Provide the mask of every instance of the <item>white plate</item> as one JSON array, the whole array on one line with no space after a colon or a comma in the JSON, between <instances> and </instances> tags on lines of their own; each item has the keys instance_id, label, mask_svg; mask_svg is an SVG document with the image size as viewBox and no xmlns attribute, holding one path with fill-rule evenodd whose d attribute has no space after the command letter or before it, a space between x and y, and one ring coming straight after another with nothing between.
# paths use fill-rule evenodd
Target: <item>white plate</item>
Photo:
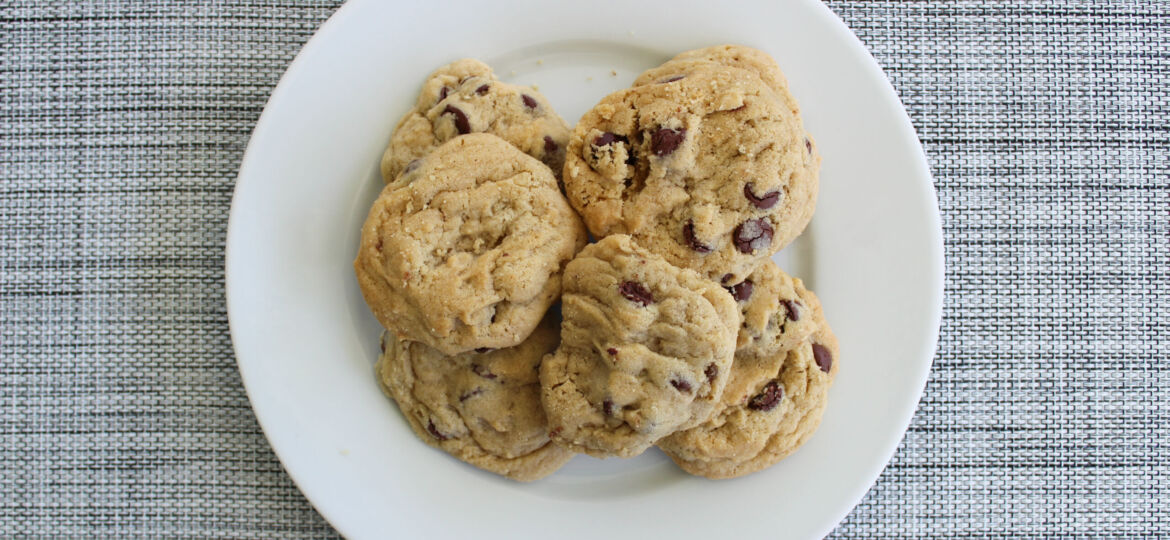
<instances>
[{"instance_id":1,"label":"white plate","mask_svg":"<svg viewBox=\"0 0 1170 540\"><path fill-rule=\"evenodd\" d=\"M649 533L669 538L713 538L731 527L737 536L809 538L825 535L860 500L893 453L917 404L935 349L941 307L942 259L940 222L930 175L912 126L882 72L849 30L824 6L812 0L721 3L674 1L668 4L606 0L572 3L498 1L475 8L368 0L350 0L305 46L274 92L249 144L236 187L227 246L228 309L239 367L261 426L292 478L321 513L348 537L621 537ZM393 125L412 101L425 75L441 64L467 55L487 60L505 80L537 84L570 123L605 94L625 86L641 71L682 50L727 42L748 44L771 52L785 71L823 156L820 204L809 231L780 260L816 290L841 344L841 368L819 431L798 453L769 470L737 480L715 482L683 475L656 449L632 460L577 458L548 479L525 486L468 467L416 440L393 404L380 393L370 370L377 356L378 327L360 297L351 268L361 223L380 185L376 164Z\"/></svg>"}]
</instances>

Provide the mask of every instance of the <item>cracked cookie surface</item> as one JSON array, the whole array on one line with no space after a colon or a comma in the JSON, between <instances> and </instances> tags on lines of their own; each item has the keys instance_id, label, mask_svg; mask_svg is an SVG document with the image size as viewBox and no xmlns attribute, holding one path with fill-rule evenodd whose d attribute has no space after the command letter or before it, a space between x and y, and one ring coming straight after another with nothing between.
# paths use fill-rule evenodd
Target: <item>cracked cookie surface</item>
<instances>
[{"instance_id":1,"label":"cracked cookie surface","mask_svg":"<svg viewBox=\"0 0 1170 540\"><path fill-rule=\"evenodd\" d=\"M516 347L449 356L420 343L400 340L388 332L382 335L383 352L375 368L378 379L384 391L394 399L415 433L422 441L474 466L520 481L531 481L551 474L570 459L573 453L551 442L547 434L547 421L541 405L538 367L542 357L556 348L559 338L556 318L551 316L546 318L526 340Z\"/></svg>"},{"instance_id":2,"label":"cracked cookie surface","mask_svg":"<svg viewBox=\"0 0 1170 540\"><path fill-rule=\"evenodd\" d=\"M736 295L735 289L744 290L742 283L733 288L732 296L737 296L744 320L728 383L720 400L719 409L709 420L695 427L672 434L657 443L680 467L692 474L713 478L729 478L741 476L769 467L791 454L809 438L819 425L826 402L828 390L838 370L839 345L825 320L818 299L800 280L790 277L769 261L747 279L749 293Z\"/></svg>"},{"instance_id":3,"label":"cracked cookie surface","mask_svg":"<svg viewBox=\"0 0 1170 540\"><path fill-rule=\"evenodd\" d=\"M731 44L714 46L682 52L660 66L645 71L636 78L632 86L652 84L685 74L699 67L714 64L752 71L787 105L792 113L799 117L799 105L788 89L787 80L775 60L765 52L749 47Z\"/></svg>"},{"instance_id":4,"label":"cracked cookie surface","mask_svg":"<svg viewBox=\"0 0 1170 540\"><path fill-rule=\"evenodd\" d=\"M462 134L483 132L498 136L527 154L542 161L553 170L555 176L560 177L570 129L544 96L533 88L506 83L498 80L489 66L475 59L462 59L439 68L426 79L414 107L399 121L381 160L381 172L385 182L392 182L416 161L444 142Z\"/></svg>"},{"instance_id":5,"label":"cracked cookie surface","mask_svg":"<svg viewBox=\"0 0 1170 540\"><path fill-rule=\"evenodd\" d=\"M565 192L595 237L626 233L676 265L693 269L712 279L740 282L762 262L791 241L806 227L816 205L818 160L798 118L754 71L701 61L686 73L612 93L581 118L570 140L564 171Z\"/></svg>"},{"instance_id":6,"label":"cracked cookie surface","mask_svg":"<svg viewBox=\"0 0 1170 540\"><path fill-rule=\"evenodd\" d=\"M691 270L678 268L635 244L628 235L613 235L585 248L566 268L562 301L562 341L556 352L545 357L541 367L542 401L548 414L552 438L570 449L600 457L637 455L668 433L700 423L712 414L725 386L734 351L739 317L734 299L714 283Z\"/></svg>"},{"instance_id":7,"label":"cracked cookie surface","mask_svg":"<svg viewBox=\"0 0 1170 540\"><path fill-rule=\"evenodd\" d=\"M387 185L374 203L365 222L354 268L365 300L380 323L403 339L423 342L448 355L485 347L500 348L515 346L525 339L560 295L562 268L587 241L584 227L559 190L555 179L547 167L491 134L469 134L452 139L429 154L399 182Z\"/></svg>"}]
</instances>

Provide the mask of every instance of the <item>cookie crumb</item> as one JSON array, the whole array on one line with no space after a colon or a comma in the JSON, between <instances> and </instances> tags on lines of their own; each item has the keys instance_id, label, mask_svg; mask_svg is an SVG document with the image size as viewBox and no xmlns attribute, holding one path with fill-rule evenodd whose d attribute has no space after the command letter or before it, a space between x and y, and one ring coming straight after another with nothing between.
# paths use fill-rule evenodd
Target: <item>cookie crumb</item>
<instances>
[{"instance_id":1,"label":"cookie crumb","mask_svg":"<svg viewBox=\"0 0 1170 540\"><path fill-rule=\"evenodd\" d=\"M618 75L616 71L617 70L611 70L610 75L614 77L615 77Z\"/></svg>"},{"instance_id":2,"label":"cookie crumb","mask_svg":"<svg viewBox=\"0 0 1170 540\"><path fill-rule=\"evenodd\" d=\"M539 59L536 61L537 65L542 65L544 64L544 60L543 59Z\"/></svg>"},{"instance_id":3,"label":"cookie crumb","mask_svg":"<svg viewBox=\"0 0 1170 540\"><path fill-rule=\"evenodd\" d=\"M343 456L347 456L350 454L350 450L348 449L344 449L344 448L339 450L339 454Z\"/></svg>"},{"instance_id":4,"label":"cookie crumb","mask_svg":"<svg viewBox=\"0 0 1170 540\"><path fill-rule=\"evenodd\" d=\"M514 70L512 70L509 72L510 76L516 76L517 74L518 73Z\"/></svg>"},{"instance_id":5,"label":"cookie crumb","mask_svg":"<svg viewBox=\"0 0 1170 540\"><path fill-rule=\"evenodd\" d=\"M592 81L593 79L593 77L591 76L587 76L586 79L586 81Z\"/></svg>"}]
</instances>

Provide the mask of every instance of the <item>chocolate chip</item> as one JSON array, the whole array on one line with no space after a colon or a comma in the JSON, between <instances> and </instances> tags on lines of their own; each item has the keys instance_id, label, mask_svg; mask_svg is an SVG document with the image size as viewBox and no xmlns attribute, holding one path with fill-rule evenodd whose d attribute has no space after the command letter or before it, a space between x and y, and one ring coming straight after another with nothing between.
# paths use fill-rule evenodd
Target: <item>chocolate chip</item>
<instances>
[{"instance_id":1,"label":"chocolate chip","mask_svg":"<svg viewBox=\"0 0 1170 540\"><path fill-rule=\"evenodd\" d=\"M386 348L385 339L384 334L380 339L380 350L384 355Z\"/></svg>"},{"instance_id":2,"label":"chocolate chip","mask_svg":"<svg viewBox=\"0 0 1170 540\"><path fill-rule=\"evenodd\" d=\"M593 139L593 145L599 147L608 145L618 141L626 142L628 140L624 137L610 132L605 132Z\"/></svg>"},{"instance_id":3,"label":"chocolate chip","mask_svg":"<svg viewBox=\"0 0 1170 540\"><path fill-rule=\"evenodd\" d=\"M688 382L684 380L676 379L672 379L670 382L672 386L681 392L688 393L692 390L692 385Z\"/></svg>"},{"instance_id":4,"label":"chocolate chip","mask_svg":"<svg viewBox=\"0 0 1170 540\"><path fill-rule=\"evenodd\" d=\"M710 383L711 382L713 384L719 372L719 368L716 364L712 363L705 368L704 373Z\"/></svg>"},{"instance_id":5,"label":"chocolate chip","mask_svg":"<svg viewBox=\"0 0 1170 540\"><path fill-rule=\"evenodd\" d=\"M813 151L811 140L807 137L805 137L804 140L807 152L811 155Z\"/></svg>"},{"instance_id":6,"label":"chocolate chip","mask_svg":"<svg viewBox=\"0 0 1170 540\"><path fill-rule=\"evenodd\" d=\"M789 300L783 299L779 302L784 305L786 309L786 316L787 320L797 321L800 319L800 315L798 307L799 303Z\"/></svg>"},{"instance_id":7,"label":"chocolate chip","mask_svg":"<svg viewBox=\"0 0 1170 540\"><path fill-rule=\"evenodd\" d=\"M757 250L770 246L773 234L773 229L768 220L761 218L744 221L734 231L733 239L737 249L743 253L751 253Z\"/></svg>"},{"instance_id":8,"label":"chocolate chip","mask_svg":"<svg viewBox=\"0 0 1170 540\"><path fill-rule=\"evenodd\" d=\"M547 135L543 137L544 145L544 150L545 154L552 154L556 152L559 147L557 143L553 140L551 136Z\"/></svg>"},{"instance_id":9,"label":"chocolate chip","mask_svg":"<svg viewBox=\"0 0 1170 540\"><path fill-rule=\"evenodd\" d=\"M481 348L476 348L474 351L481 354L493 351L496 349L489 347L479 347Z\"/></svg>"},{"instance_id":10,"label":"chocolate chip","mask_svg":"<svg viewBox=\"0 0 1170 540\"><path fill-rule=\"evenodd\" d=\"M607 353L612 356L616 356L618 354L618 350L616 348L610 347L611 348L607 348Z\"/></svg>"},{"instance_id":11,"label":"chocolate chip","mask_svg":"<svg viewBox=\"0 0 1170 540\"><path fill-rule=\"evenodd\" d=\"M416 169L417 169L421 162L419 159L413 159L407 164L403 171L404 174L411 172Z\"/></svg>"},{"instance_id":12,"label":"chocolate chip","mask_svg":"<svg viewBox=\"0 0 1170 540\"><path fill-rule=\"evenodd\" d=\"M780 402L783 396L783 389L777 380L772 380L765 385L761 392L750 399L747 406L751 409L764 412L774 409Z\"/></svg>"},{"instance_id":13,"label":"chocolate chip","mask_svg":"<svg viewBox=\"0 0 1170 540\"><path fill-rule=\"evenodd\" d=\"M458 398L460 402L462 402L472 397L479 395L483 393L483 388L476 388L469 392L463 394Z\"/></svg>"},{"instance_id":14,"label":"chocolate chip","mask_svg":"<svg viewBox=\"0 0 1170 540\"><path fill-rule=\"evenodd\" d=\"M734 276L732 273L727 273L723 275L721 279L721 283L725 284L729 282Z\"/></svg>"},{"instance_id":15,"label":"chocolate chip","mask_svg":"<svg viewBox=\"0 0 1170 540\"><path fill-rule=\"evenodd\" d=\"M560 434L563 430L563 426L558 426L549 431L549 438L553 438Z\"/></svg>"},{"instance_id":16,"label":"chocolate chip","mask_svg":"<svg viewBox=\"0 0 1170 540\"><path fill-rule=\"evenodd\" d=\"M663 84L677 81L685 78L685 75L676 75L666 79L658 81L658 84Z\"/></svg>"},{"instance_id":17,"label":"chocolate chip","mask_svg":"<svg viewBox=\"0 0 1170 540\"><path fill-rule=\"evenodd\" d=\"M472 364L472 371L477 375L484 378L489 379L496 379L497 375L491 372L485 367L481 365L477 364Z\"/></svg>"},{"instance_id":18,"label":"chocolate chip","mask_svg":"<svg viewBox=\"0 0 1170 540\"><path fill-rule=\"evenodd\" d=\"M606 416L613 416L614 410L615 405L613 401L609 399L603 400L603 411Z\"/></svg>"},{"instance_id":19,"label":"chocolate chip","mask_svg":"<svg viewBox=\"0 0 1170 540\"><path fill-rule=\"evenodd\" d=\"M749 278L740 283L726 288L736 301L741 302L749 299L753 292L754 288L754 284Z\"/></svg>"},{"instance_id":20,"label":"chocolate chip","mask_svg":"<svg viewBox=\"0 0 1170 540\"><path fill-rule=\"evenodd\" d=\"M683 235L685 240L691 249L699 253L708 253L712 251L711 247L699 241L695 235L693 221L688 221L686 225L683 228Z\"/></svg>"},{"instance_id":21,"label":"chocolate chip","mask_svg":"<svg viewBox=\"0 0 1170 540\"><path fill-rule=\"evenodd\" d=\"M438 100L436 103L443 101L451 92L451 87L443 86L440 91Z\"/></svg>"},{"instance_id":22,"label":"chocolate chip","mask_svg":"<svg viewBox=\"0 0 1170 540\"><path fill-rule=\"evenodd\" d=\"M655 155L660 157L668 155L676 151L685 139L686 135L686 128L679 129L661 128L654 132L651 138L651 145L652 151Z\"/></svg>"},{"instance_id":23,"label":"chocolate chip","mask_svg":"<svg viewBox=\"0 0 1170 540\"><path fill-rule=\"evenodd\" d=\"M483 84L476 89L475 92L478 95L485 95L489 90L490 86L487 84Z\"/></svg>"},{"instance_id":24,"label":"chocolate chip","mask_svg":"<svg viewBox=\"0 0 1170 540\"><path fill-rule=\"evenodd\" d=\"M830 371L832 364L832 354L829 349L818 343L813 343L812 348L815 361L818 366L823 372L827 373Z\"/></svg>"},{"instance_id":25,"label":"chocolate chip","mask_svg":"<svg viewBox=\"0 0 1170 540\"><path fill-rule=\"evenodd\" d=\"M645 288L642 284L632 281L624 281L619 285L619 290L622 295L629 300L644 306L654 302L651 292Z\"/></svg>"},{"instance_id":26,"label":"chocolate chip","mask_svg":"<svg viewBox=\"0 0 1170 540\"><path fill-rule=\"evenodd\" d=\"M533 97L526 94L522 94L522 100L525 106L531 109L535 109L538 107L538 103Z\"/></svg>"},{"instance_id":27,"label":"chocolate chip","mask_svg":"<svg viewBox=\"0 0 1170 540\"><path fill-rule=\"evenodd\" d=\"M375 250L381 253L383 249L383 239L380 237L376 239Z\"/></svg>"},{"instance_id":28,"label":"chocolate chip","mask_svg":"<svg viewBox=\"0 0 1170 540\"><path fill-rule=\"evenodd\" d=\"M780 194L779 190L767 192L760 196L756 196L753 192L753 183L749 182L745 184L743 192L745 196L752 205L759 209L768 209L774 206L778 202Z\"/></svg>"},{"instance_id":29,"label":"chocolate chip","mask_svg":"<svg viewBox=\"0 0 1170 540\"><path fill-rule=\"evenodd\" d=\"M438 431L432 420L428 422L427 431L433 436L440 441L446 441L449 437L445 435Z\"/></svg>"},{"instance_id":30,"label":"chocolate chip","mask_svg":"<svg viewBox=\"0 0 1170 540\"><path fill-rule=\"evenodd\" d=\"M464 112L457 108L450 105L447 105L441 114L453 114L455 126L459 134L465 134L470 133L471 130L468 118Z\"/></svg>"}]
</instances>

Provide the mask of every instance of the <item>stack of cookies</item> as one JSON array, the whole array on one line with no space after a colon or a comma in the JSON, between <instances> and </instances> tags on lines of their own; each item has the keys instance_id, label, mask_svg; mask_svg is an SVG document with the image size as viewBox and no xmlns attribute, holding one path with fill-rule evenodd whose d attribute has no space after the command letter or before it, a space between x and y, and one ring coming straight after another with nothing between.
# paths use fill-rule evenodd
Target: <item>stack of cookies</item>
<instances>
[{"instance_id":1,"label":"stack of cookies","mask_svg":"<svg viewBox=\"0 0 1170 540\"><path fill-rule=\"evenodd\" d=\"M365 221L355 268L364 298L385 329L376 377L423 441L475 466L519 480L532 480L552 473L576 453L631 458L656 444L687 472L711 478L731 478L766 468L796 450L817 428L837 366L838 348L815 295L773 263L771 257L800 234L814 214L820 160L778 66L767 54L745 47L721 46L686 52L638 77L631 87L605 97L571 130L536 90L500 82L485 64L466 59L442 67L428 78L414 108L399 122L381 163L386 185Z\"/></svg>"}]
</instances>

